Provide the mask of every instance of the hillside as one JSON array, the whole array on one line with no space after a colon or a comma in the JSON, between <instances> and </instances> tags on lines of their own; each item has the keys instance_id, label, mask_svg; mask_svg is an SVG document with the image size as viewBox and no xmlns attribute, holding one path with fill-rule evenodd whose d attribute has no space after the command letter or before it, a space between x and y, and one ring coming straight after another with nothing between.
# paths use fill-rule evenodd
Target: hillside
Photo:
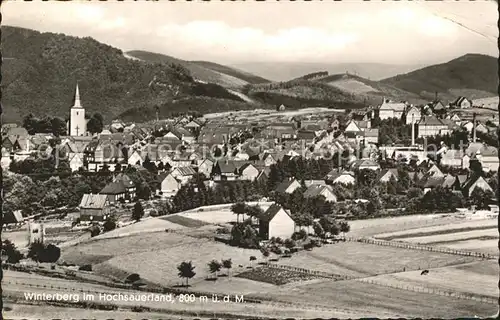
<instances>
[{"instance_id":1,"label":"hillside","mask_svg":"<svg viewBox=\"0 0 500 320\"><path fill-rule=\"evenodd\" d=\"M466 95L473 99L478 98L490 97L497 94L498 88L498 62L496 58L490 56L477 54L468 54L445 63L430 66L409 73L396 76L382 80L381 83L388 84L409 92L417 94L428 99L433 99L437 91L440 98L451 100L460 95Z\"/></svg>"},{"instance_id":2,"label":"hillside","mask_svg":"<svg viewBox=\"0 0 500 320\"><path fill-rule=\"evenodd\" d=\"M424 66L422 65L398 65L374 63L325 63L303 62L250 62L234 64L234 67L260 76L273 81L288 81L313 72L326 71L332 74L338 74L347 72L361 76L375 81L415 70Z\"/></svg>"},{"instance_id":3,"label":"hillside","mask_svg":"<svg viewBox=\"0 0 500 320\"><path fill-rule=\"evenodd\" d=\"M150 108L156 105L161 106L163 112L169 112L168 104L178 99L204 97L243 103L241 98L216 84L208 84L196 82L189 71L180 64L172 63L150 63L126 58L121 50L98 42L91 38L80 38L51 33L44 33L16 27L2 26L2 56L3 113L4 122L19 121L27 114L32 113L36 116L58 116L65 119L73 102L75 86L78 80L82 103L89 114L100 112L108 122L118 115L131 108ZM218 103L211 99L207 99L207 103ZM218 106L203 106L212 110Z\"/></svg>"},{"instance_id":4,"label":"hillside","mask_svg":"<svg viewBox=\"0 0 500 320\"><path fill-rule=\"evenodd\" d=\"M348 74L340 74L330 75L325 71L304 75L291 81L247 86L244 91L252 98L263 103L282 104L295 108L302 107L323 107L346 108L356 108L367 105L379 105L384 97L394 100L407 101L414 104L426 102L417 95L386 84L366 79L359 76Z\"/></svg>"},{"instance_id":5,"label":"hillside","mask_svg":"<svg viewBox=\"0 0 500 320\"><path fill-rule=\"evenodd\" d=\"M196 79L206 82L215 83L228 88L236 88L248 84L266 83L270 81L246 72L222 65L205 61L187 61L175 58L170 56L157 53L153 53L145 51L136 50L134 51L128 51L126 55L145 61L162 63L160 62L180 64L190 71L192 76Z\"/></svg>"}]
</instances>

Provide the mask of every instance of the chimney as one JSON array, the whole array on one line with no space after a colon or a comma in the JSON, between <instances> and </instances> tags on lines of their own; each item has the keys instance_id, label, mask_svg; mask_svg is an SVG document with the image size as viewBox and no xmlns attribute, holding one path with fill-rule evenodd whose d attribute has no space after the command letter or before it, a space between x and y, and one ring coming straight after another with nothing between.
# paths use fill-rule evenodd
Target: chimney
<instances>
[{"instance_id":1,"label":"chimney","mask_svg":"<svg viewBox=\"0 0 500 320\"><path fill-rule=\"evenodd\" d=\"M476 113L473 113L473 141L475 144L476 140Z\"/></svg>"},{"instance_id":2,"label":"chimney","mask_svg":"<svg viewBox=\"0 0 500 320\"><path fill-rule=\"evenodd\" d=\"M435 95L435 101L439 100L438 99L438 93L436 90Z\"/></svg>"}]
</instances>

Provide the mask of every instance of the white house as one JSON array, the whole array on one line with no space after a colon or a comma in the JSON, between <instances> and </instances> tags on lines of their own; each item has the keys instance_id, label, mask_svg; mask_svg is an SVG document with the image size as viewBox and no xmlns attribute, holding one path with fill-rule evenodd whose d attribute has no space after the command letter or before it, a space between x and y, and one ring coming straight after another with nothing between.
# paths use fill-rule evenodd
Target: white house
<instances>
[{"instance_id":1,"label":"white house","mask_svg":"<svg viewBox=\"0 0 500 320\"><path fill-rule=\"evenodd\" d=\"M259 175L259 171L254 165L250 163L247 163L240 167L239 171L241 180L248 180L252 181L256 179Z\"/></svg>"},{"instance_id":2,"label":"white house","mask_svg":"<svg viewBox=\"0 0 500 320\"><path fill-rule=\"evenodd\" d=\"M379 118L382 120L386 119L393 118L401 119L406 108L406 104L401 102L394 102L384 98L383 103L379 106L378 111L379 109Z\"/></svg>"},{"instance_id":3,"label":"white house","mask_svg":"<svg viewBox=\"0 0 500 320\"><path fill-rule=\"evenodd\" d=\"M175 195L181 187L181 183L171 174L165 174L160 176L161 185L160 188L161 193L163 197L171 197L175 196Z\"/></svg>"},{"instance_id":4,"label":"white house","mask_svg":"<svg viewBox=\"0 0 500 320\"><path fill-rule=\"evenodd\" d=\"M290 214L284 209L279 205L273 203L266 211L263 215L259 217L259 233L262 239L269 239L275 237L279 237L283 239L287 239L291 237L295 230L295 223Z\"/></svg>"},{"instance_id":5,"label":"white house","mask_svg":"<svg viewBox=\"0 0 500 320\"><path fill-rule=\"evenodd\" d=\"M294 192L297 189L301 187L300 183L295 179L289 179L282 182L276 187L275 191L278 193L286 193L290 194Z\"/></svg>"},{"instance_id":6,"label":"white house","mask_svg":"<svg viewBox=\"0 0 500 320\"><path fill-rule=\"evenodd\" d=\"M336 202L337 200L336 196L334 194L331 189L331 186L319 184L311 184L304 193L304 197L307 198L312 198L318 196L323 196L327 202Z\"/></svg>"}]
</instances>

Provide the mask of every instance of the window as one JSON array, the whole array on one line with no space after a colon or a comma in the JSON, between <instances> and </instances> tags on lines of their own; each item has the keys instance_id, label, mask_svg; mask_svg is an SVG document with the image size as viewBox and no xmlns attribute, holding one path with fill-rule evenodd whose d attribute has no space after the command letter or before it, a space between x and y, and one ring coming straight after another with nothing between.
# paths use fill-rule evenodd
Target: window
<instances>
[{"instance_id":1,"label":"window","mask_svg":"<svg viewBox=\"0 0 500 320\"><path fill-rule=\"evenodd\" d=\"M76 115L79 115L79 112L77 112Z\"/></svg>"}]
</instances>

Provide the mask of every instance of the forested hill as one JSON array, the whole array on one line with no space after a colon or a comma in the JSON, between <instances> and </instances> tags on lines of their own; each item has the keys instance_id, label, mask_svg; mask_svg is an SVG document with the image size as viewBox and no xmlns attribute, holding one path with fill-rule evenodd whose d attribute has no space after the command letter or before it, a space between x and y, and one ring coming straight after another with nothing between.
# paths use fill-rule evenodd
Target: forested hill
<instances>
[{"instance_id":1,"label":"forested hill","mask_svg":"<svg viewBox=\"0 0 500 320\"><path fill-rule=\"evenodd\" d=\"M461 95L474 99L496 96L498 89L498 62L496 58L487 55L477 54L468 54L444 63L430 66L408 73L399 75L380 81L382 83L391 85L401 89L430 99L434 98L436 91L441 99L453 99Z\"/></svg>"},{"instance_id":2,"label":"forested hill","mask_svg":"<svg viewBox=\"0 0 500 320\"><path fill-rule=\"evenodd\" d=\"M220 86L215 84L205 84L195 82L189 71L181 65L173 63L149 63L125 58L122 51L88 37L81 38L51 33L41 33L33 30L6 26L2 26L2 99L4 122L19 121L27 114L32 113L36 116L57 116L65 119L73 102L76 81L79 85L81 100L88 113L100 112L107 123L116 116L131 108L138 110L145 108L149 109L157 105L164 109L173 101L192 97L208 97L240 103L241 99Z\"/></svg>"}]
</instances>

